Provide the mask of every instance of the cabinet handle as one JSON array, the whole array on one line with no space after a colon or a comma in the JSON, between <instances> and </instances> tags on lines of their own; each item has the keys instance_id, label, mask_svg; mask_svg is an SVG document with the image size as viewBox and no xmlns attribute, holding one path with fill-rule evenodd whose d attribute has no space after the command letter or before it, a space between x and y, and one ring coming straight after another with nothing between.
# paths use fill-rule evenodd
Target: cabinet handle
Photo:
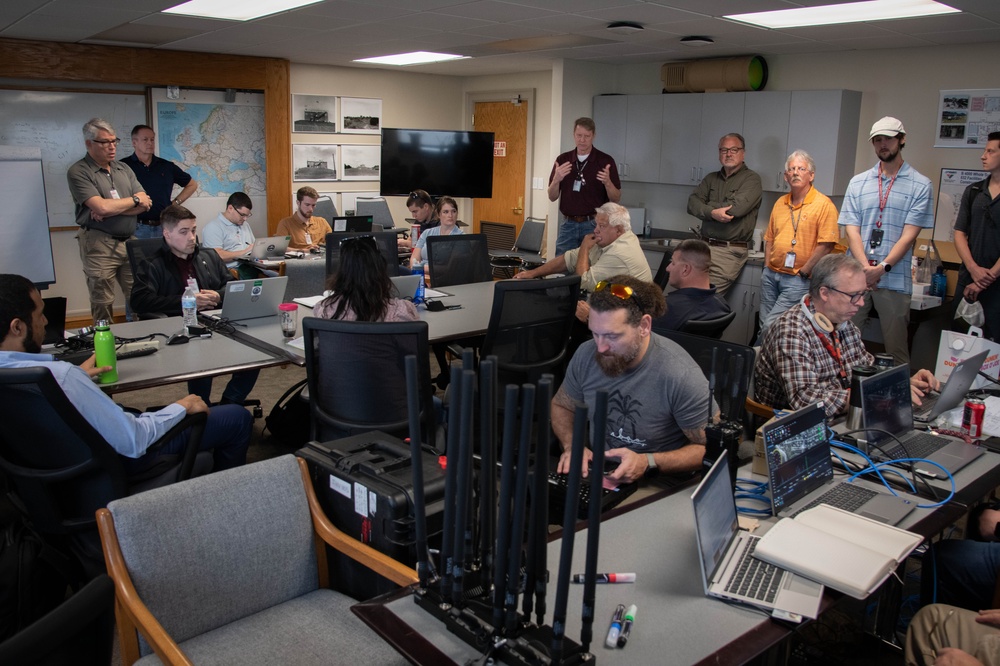
<instances>
[{"instance_id":1,"label":"cabinet handle","mask_svg":"<svg viewBox=\"0 0 1000 666\"><path fill-rule=\"evenodd\" d=\"M747 307L747 292L744 292L743 295L742 306L745 311Z\"/></svg>"},{"instance_id":2,"label":"cabinet handle","mask_svg":"<svg viewBox=\"0 0 1000 666\"><path fill-rule=\"evenodd\" d=\"M779 171L776 178L776 187L779 191L783 191L783 186L784 184L782 176L782 172Z\"/></svg>"}]
</instances>

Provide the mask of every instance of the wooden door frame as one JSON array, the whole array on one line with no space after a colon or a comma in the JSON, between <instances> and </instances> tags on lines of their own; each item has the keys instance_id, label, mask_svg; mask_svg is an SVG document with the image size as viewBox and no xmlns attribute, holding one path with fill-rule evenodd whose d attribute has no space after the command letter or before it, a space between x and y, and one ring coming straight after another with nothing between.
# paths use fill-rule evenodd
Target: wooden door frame
<instances>
[{"instance_id":1,"label":"wooden door frame","mask_svg":"<svg viewBox=\"0 0 1000 666\"><path fill-rule=\"evenodd\" d=\"M533 148L534 140L535 88L506 90L465 92L465 117L464 121L467 129L472 129L474 125L475 104L481 102L509 102L518 97L529 105L529 112L526 119L525 176L524 218L532 216L532 197L531 193Z\"/></svg>"}]
</instances>

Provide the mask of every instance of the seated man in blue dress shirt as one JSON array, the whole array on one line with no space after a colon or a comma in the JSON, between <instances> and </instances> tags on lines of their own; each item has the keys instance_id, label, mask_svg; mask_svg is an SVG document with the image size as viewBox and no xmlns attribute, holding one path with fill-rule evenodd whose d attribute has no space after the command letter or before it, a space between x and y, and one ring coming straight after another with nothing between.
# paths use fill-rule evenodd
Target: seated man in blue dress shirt
<instances>
[{"instance_id":1,"label":"seated man in blue dress shirt","mask_svg":"<svg viewBox=\"0 0 1000 666\"><path fill-rule=\"evenodd\" d=\"M0 274L0 368L29 367L47 367L68 398L83 416L122 457L126 472L137 473L153 466L158 457L183 451L189 433L184 432L150 453L146 450L188 413L209 412L208 419L201 442L201 450L213 452L215 471L236 467L245 464L251 431L251 414L237 405L213 407L210 412L203 399L191 394L156 412L134 415L121 408L94 383L92 378L110 367L96 367L93 356L80 366L54 359L50 354L40 354L46 323L40 294L31 282L20 275Z\"/></svg>"}]
</instances>

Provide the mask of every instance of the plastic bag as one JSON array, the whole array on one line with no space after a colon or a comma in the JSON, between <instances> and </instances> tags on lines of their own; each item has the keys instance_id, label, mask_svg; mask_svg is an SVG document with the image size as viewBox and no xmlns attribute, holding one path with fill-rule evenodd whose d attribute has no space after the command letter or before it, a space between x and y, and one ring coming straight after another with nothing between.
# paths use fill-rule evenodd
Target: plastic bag
<instances>
[{"instance_id":1,"label":"plastic bag","mask_svg":"<svg viewBox=\"0 0 1000 666\"><path fill-rule=\"evenodd\" d=\"M982 327L985 320L984 311L981 303L977 301L970 301L963 297L956 310L955 318L965 320L970 326Z\"/></svg>"}]
</instances>

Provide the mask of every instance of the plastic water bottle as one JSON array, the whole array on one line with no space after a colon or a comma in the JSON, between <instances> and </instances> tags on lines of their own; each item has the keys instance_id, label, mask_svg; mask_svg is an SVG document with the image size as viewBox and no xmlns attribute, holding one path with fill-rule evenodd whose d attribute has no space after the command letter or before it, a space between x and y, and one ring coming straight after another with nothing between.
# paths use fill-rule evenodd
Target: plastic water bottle
<instances>
[{"instance_id":1,"label":"plastic water bottle","mask_svg":"<svg viewBox=\"0 0 1000 666\"><path fill-rule=\"evenodd\" d=\"M930 295L935 296L944 297L947 290L947 277L943 266L938 266L937 271L932 277L930 291Z\"/></svg>"},{"instance_id":2,"label":"plastic water bottle","mask_svg":"<svg viewBox=\"0 0 1000 666\"><path fill-rule=\"evenodd\" d=\"M197 313L197 303L196 299L197 289L193 280L189 280L186 288L181 298L181 302L183 321L185 327L194 326L198 326Z\"/></svg>"},{"instance_id":3,"label":"plastic water bottle","mask_svg":"<svg viewBox=\"0 0 1000 666\"><path fill-rule=\"evenodd\" d=\"M107 320L101 320L97 322L94 338L95 362L97 367L111 366L111 370L101 373L98 378L99 383L105 384L116 382L118 378L115 339Z\"/></svg>"},{"instance_id":4,"label":"plastic water bottle","mask_svg":"<svg viewBox=\"0 0 1000 666\"><path fill-rule=\"evenodd\" d=\"M421 279L418 282L416 291L413 300L414 304L419 304L424 302L425 298L425 291L424 272L422 267L411 270L413 275L419 275Z\"/></svg>"}]
</instances>

